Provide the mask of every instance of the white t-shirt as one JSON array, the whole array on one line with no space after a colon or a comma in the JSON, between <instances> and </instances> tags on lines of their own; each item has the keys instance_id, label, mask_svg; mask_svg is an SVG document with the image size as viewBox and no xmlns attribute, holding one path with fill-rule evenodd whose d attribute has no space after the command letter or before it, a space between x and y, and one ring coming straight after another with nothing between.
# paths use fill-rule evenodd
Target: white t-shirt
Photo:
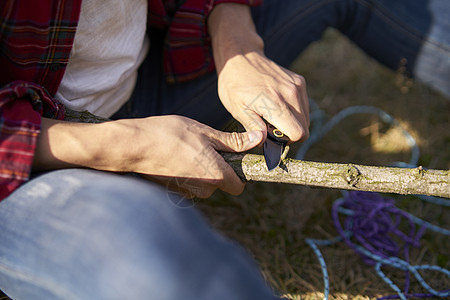
<instances>
[{"instance_id":1,"label":"white t-shirt","mask_svg":"<svg viewBox=\"0 0 450 300\"><path fill-rule=\"evenodd\" d=\"M83 0L82 3L80 16L74 43L66 70L61 83L55 97L69 108L80 111L87 110L94 114L104 117L109 117L119 109L129 98L135 86L137 75L137 70L148 52L149 42L146 36L147 0Z\"/></svg>"}]
</instances>

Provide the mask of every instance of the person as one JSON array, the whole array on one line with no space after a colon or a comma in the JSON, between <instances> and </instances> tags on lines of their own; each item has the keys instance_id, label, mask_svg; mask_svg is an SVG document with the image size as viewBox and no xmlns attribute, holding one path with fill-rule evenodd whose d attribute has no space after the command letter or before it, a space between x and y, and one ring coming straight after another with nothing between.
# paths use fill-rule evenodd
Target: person
<instances>
[{"instance_id":1,"label":"person","mask_svg":"<svg viewBox=\"0 0 450 300\"><path fill-rule=\"evenodd\" d=\"M444 0L409 1L367 0L285 0L189 0L185 1L137 0L47 0L43 1L7 0L0 3L0 199L0 289L15 299L277 299L275 293L266 285L255 264L243 249L214 232L192 207L183 209L175 204L184 197L208 198L217 188L237 196L245 186L217 151L246 151L263 143L266 137L265 121L271 123L295 142L308 138L308 99L305 79L285 68L312 42L319 39L323 31L330 26L337 28L369 54L394 70L401 64L408 73L449 96L450 49L448 16L449 4ZM64 121L64 109L84 110L113 120L100 124L83 124ZM232 116L247 130L243 133L220 131ZM173 188L181 195L173 198Z\"/></svg>"}]
</instances>

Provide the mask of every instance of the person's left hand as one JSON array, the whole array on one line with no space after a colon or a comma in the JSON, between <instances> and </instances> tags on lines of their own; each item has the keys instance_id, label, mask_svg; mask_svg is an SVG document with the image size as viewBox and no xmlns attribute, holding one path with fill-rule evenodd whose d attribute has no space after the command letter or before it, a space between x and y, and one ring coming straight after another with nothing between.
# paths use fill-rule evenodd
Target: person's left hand
<instances>
[{"instance_id":1,"label":"person's left hand","mask_svg":"<svg viewBox=\"0 0 450 300\"><path fill-rule=\"evenodd\" d=\"M236 55L228 60L218 74L218 91L220 99L227 110L244 126L247 131L260 130L266 133L266 126L262 118L286 134L293 142L307 139L309 134L309 106L306 88L306 83L303 77L278 65L259 52L250 52L242 55Z\"/></svg>"}]
</instances>

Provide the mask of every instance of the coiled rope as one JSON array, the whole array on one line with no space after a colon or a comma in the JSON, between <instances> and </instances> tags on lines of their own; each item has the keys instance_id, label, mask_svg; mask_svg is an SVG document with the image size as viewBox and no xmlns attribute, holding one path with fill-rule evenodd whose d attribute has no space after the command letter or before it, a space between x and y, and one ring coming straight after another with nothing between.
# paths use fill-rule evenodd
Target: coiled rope
<instances>
[{"instance_id":1,"label":"coiled rope","mask_svg":"<svg viewBox=\"0 0 450 300\"><path fill-rule=\"evenodd\" d=\"M431 265L410 265L409 260L410 247L420 247L420 239L427 229L450 237L450 230L445 229L427 222L397 208L393 199L383 197L377 193L365 192L347 192L343 191L344 197L336 200L333 205L332 210L333 221L339 236L332 239L322 240L306 238L306 242L312 249L317 257L322 269L324 284L324 300L329 298L329 279L325 260L318 246L329 246L339 242L344 242L363 258L365 264L374 265L377 275L395 291L396 295L385 296L378 299L400 299L405 300L411 297L423 298L432 297L450 297L450 289L438 291L429 286L419 272L424 270L440 272L450 278L450 271L442 267ZM310 138L304 143L297 153L296 159L302 159L311 146L322 138L335 126L344 119L354 114L371 114L378 115L382 121L393 126L399 126L411 149L411 158L408 163L396 162L393 166L404 167L416 167L420 153L416 141L409 133L395 118L378 108L370 106L354 106L342 110L327 122L325 122L325 114L314 101L310 98L311 116L311 121L314 125ZM385 265L405 271L405 281L403 291L381 270ZM450 201L442 198L419 195L417 197L425 201L444 206L450 206ZM411 274L428 293L409 293ZM402 232L403 228L409 229L407 233ZM342 224L340 219L344 219Z\"/></svg>"}]
</instances>

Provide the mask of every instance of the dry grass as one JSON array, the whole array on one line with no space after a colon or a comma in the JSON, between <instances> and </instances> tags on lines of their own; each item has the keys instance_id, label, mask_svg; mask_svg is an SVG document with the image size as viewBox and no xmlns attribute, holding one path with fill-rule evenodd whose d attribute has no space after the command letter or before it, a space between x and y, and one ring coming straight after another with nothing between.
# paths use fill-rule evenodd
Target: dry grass
<instances>
[{"instance_id":1,"label":"dry grass","mask_svg":"<svg viewBox=\"0 0 450 300\"><path fill-rule=\"evenodd\" d=\"M254 183L248 185L242 196L233 197L217 191L211 199L201 201L198 205L213 225L221 232L245 246L257 260L266 279L273 288L292 299L323 299L323 281L320 267L314 254L304 241L305 237L328 238L336 235L330 216L331 204L340 194L336 190L313 189L288 185ZM313 45L292 65L292 69L305 76L309 85L309 94L330 117L342 109L354 105L374 105L384 110L399 120L417 140L421 149L420 164L427 168L450 169L450 101L397 73L385 69L367 57L336 32L328 31L322 41ZM409 148L397 129L388 127L375 117L355 116L343 122L308 152L306 159L331 162L349 162L376 165L385 165L395 161L408 161L410 156ZM332 299L370 299L394 293L376 275L372 268L363 264L357 255L342 243L329 247L322 247L330 275ZM450 268L449 256L450 238L428 233L422 241L422 248L414 250L411 256L415 264L431 263ZM450 228L449 210L408 197L398 197L398 205L415 215L444 227ZM450 288L450 281L432 272L425 274L429 284L437 289ZM401 286L403 274L389 269L387 273ZM422 291L413 280L411 292Z\"/></svg>"},{"instance_id":2,"label":"dry grass","mask_svg":"<svg viewBox=\"0 0 450 300\"><path fill-rule=\"evenodd\" d=\"M233 197L217 191L210 200L201 201L198 205L213 225L224 234L244 245L253 255L259 264L265 278L273 288L291 299L323 299L323 281L320 267L314 254L304 241L305 237L328 238L336 235L330 214L332 202L340 195L339 191L263 183L248 184L242 196ZM309 87L309 94L330 117L342 109L354 105L373 105L384 110L399 120L417 140L421 151L420 164L427 168L450 169L450 101L416 82L406 78L401 73L388 70L366 56L337 32L329 30L321 41L311 46L290 68L306 77ZM398 128L391 128L375 117L364 115L351 117L341 123L307 153L306 159L331 162L349 162L373 165L386 165L395 161L410 161L410 148ZM338 244L330 247L321 247L330 273L331 299L373 299L380 296L393 294L392 290L376 275L372 267L363 264L357 255L345 245ZM450 238L428 233L422 241L422 248L412 250L411 261L416 264L437 264L449 269ZM411 197L396 197L398 206L419 217L446 228L450 228L450 209L426 203ZM424 275L430 285L437 289L450 288L449 279L430 271ZM402 287L403 272L387 269L387 273ZM416 282L412 281L411 292L424 292Z\"/></svg>"}]
</instances>

